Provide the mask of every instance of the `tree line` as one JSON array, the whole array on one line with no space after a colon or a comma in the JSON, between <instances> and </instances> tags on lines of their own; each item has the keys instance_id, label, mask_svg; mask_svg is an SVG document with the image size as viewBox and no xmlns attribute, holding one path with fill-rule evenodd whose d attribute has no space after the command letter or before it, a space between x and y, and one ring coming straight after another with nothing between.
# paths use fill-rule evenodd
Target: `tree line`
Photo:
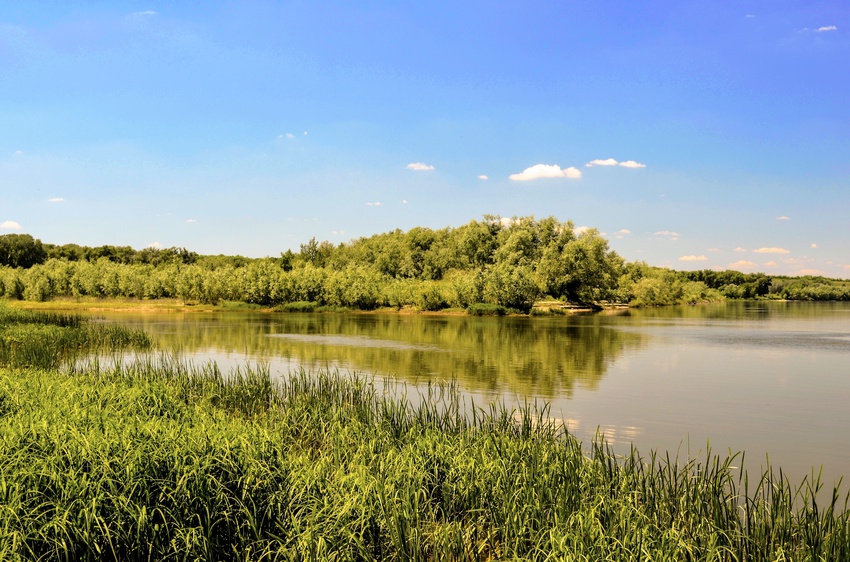
<instances>
[{"instance_id":1,"label":"tree line","mask_svg":"<svg viewBox=\"0 0 850 562\"><path fill-rule=\"evenodd\" d=\"M781 298L811 300L850 300L850 284L822 278L790 278L712 270L681 272L623 260L596 229L577 232L572 222L548 218L520 217L507 220L487 214L460 227L433 229L418 227L405 232L397 230L336 245L313 238L300 246L300 252L285 251L278 257L205 256L180 248L147 248L139 250L124 246L47 245L27 234L0 235L0 297L40 301L58 297L127 297L143 299L176 298L186 301L212 304L235 301L271 306L303 302L368 310L383 307L414 307L424 310L463 308L483 303L527 313L540 298L594 306L618 303L645 306L714 301L729 298Z\"/></svg>"}]
</instances>

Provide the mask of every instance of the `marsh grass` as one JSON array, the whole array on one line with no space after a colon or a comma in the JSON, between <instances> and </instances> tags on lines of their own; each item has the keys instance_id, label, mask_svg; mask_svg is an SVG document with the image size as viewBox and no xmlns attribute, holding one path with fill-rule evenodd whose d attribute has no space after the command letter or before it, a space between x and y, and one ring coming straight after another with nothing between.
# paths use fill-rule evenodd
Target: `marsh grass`
<instances>
[{"instance_id":1,"label":"marsh grass","mask_svg":"<svg viewBox=\"0 0 850 562\"><path fill-rule=\"evenodd\" d=\"M90 323L87 318L73 314L37 312L11 308L0 304L0 366L23 367L58 368L62 363L82 354L101 353L123 349L151 349L152 340L143 332L113 325Z\"/></svg>"},{"instance_id":2,"label":"marsh grass","mask_svg":"<svg viewBox=\"0 0 850 562\"><path fill-rule=\"evenodd\" d=\"M743 455L714 455L681 459L657 453L616 455L598 438L586 448L552 420L547 405L529 404L515 410L498 403L480 407L466 403L455 383L427 385L407 398L405 386L337 372L302 370L276 380L263 364L222 373L214 363L195 365L166 354L77 360L62 369L0 368L0 560L585 560L850 560L850 525L846 497L824 488L815 472L798 486L773 468L751 480L742 468Z\"/></svg>"}]
</instances>

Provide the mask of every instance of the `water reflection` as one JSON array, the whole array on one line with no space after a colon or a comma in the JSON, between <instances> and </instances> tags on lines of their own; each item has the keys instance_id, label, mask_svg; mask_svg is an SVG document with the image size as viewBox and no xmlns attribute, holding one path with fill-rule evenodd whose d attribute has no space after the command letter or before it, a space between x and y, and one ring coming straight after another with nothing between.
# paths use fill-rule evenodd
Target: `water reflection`
<instances>
[{"instance_id":1,"label":"water reflection","mask_svg":"<svg viewBox=\"0 0 850 562\"><path fill-rule=\"evenodd\" d=\"M626 350L640 347L645 335L615 329L594 318L477 318L462 316L443 317L412 315L344 314L270 314L208 313L204 314L133 314L108 315L111 319L136 325L154 335L162 349L181 349L185 355L202 359L215 350L217 356L232 354L245 358L273 361L279 357L307 367L329 366L381 375L390 375L413 383L456 378L464 388L477 393L507 393L545 398L571 396L576 388L596 389L610 364Z\"/></svg>"}]
</instances>

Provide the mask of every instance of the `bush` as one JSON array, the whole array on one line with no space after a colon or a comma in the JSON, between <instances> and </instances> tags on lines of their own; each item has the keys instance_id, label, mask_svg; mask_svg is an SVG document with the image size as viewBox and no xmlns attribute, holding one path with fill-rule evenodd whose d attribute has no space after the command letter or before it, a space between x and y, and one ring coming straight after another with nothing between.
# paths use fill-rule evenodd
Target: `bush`
<instances>
[{"instance_id":1,"label":"bush","mask_svg":"<svg viewBox=\"0 0 850 562\"><path fill-rule=\"evenodd\" d=\"M475 316L502 316L507 313L507 309L502 305L487 303L477 303L469 306L466 310L467 314Z\"/></svg>"}]
</instances>

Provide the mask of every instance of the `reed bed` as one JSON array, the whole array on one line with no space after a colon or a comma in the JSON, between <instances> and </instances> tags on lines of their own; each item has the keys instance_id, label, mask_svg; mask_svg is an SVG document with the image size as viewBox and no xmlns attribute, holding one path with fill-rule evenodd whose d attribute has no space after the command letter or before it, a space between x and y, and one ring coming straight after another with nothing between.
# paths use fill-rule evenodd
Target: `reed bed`
<instances>
[{"instance_id":1,"label":"reed bed","mask_svg":"<svg viewBox=\"0 0 850 562\"><path fill-rule=\"evenodd\" d=\"M148 335L138 330L131 330L121 326L91 323L89 319L80 315L49 312L37 312L10 308L0 303L0 365L19 367L57 368L76 357L94 353L104 353L124 349L146 350L152 348L152 341Z\"/></svg>"},{"instance_id":2,"label":"reed bed","mask_svg":"<svg viewBox=\"0 0 850 562\"><path fill-rule=\"evenodd\" d=\"M400 388L381 391L372 379L333 372L297 372L277 382L264 366L241 368L225 375L213 363L195 366L168 355L131 361L94 361L64 370L1 369L0 383L0 559L87 560L722 560L841 560L850 558L850 529L845 501L836 490L825 497L816 478L793 487L781 473L768 472L752 482L732 466L742 459L706 454L704 458L680 460L654 454L617 456L596 440L589 453L549 417L545 406L529 405L516 412L498 404L470 410L453 384L428 386L411 401L399 395Z\"/></svg>"}]
</instances>

